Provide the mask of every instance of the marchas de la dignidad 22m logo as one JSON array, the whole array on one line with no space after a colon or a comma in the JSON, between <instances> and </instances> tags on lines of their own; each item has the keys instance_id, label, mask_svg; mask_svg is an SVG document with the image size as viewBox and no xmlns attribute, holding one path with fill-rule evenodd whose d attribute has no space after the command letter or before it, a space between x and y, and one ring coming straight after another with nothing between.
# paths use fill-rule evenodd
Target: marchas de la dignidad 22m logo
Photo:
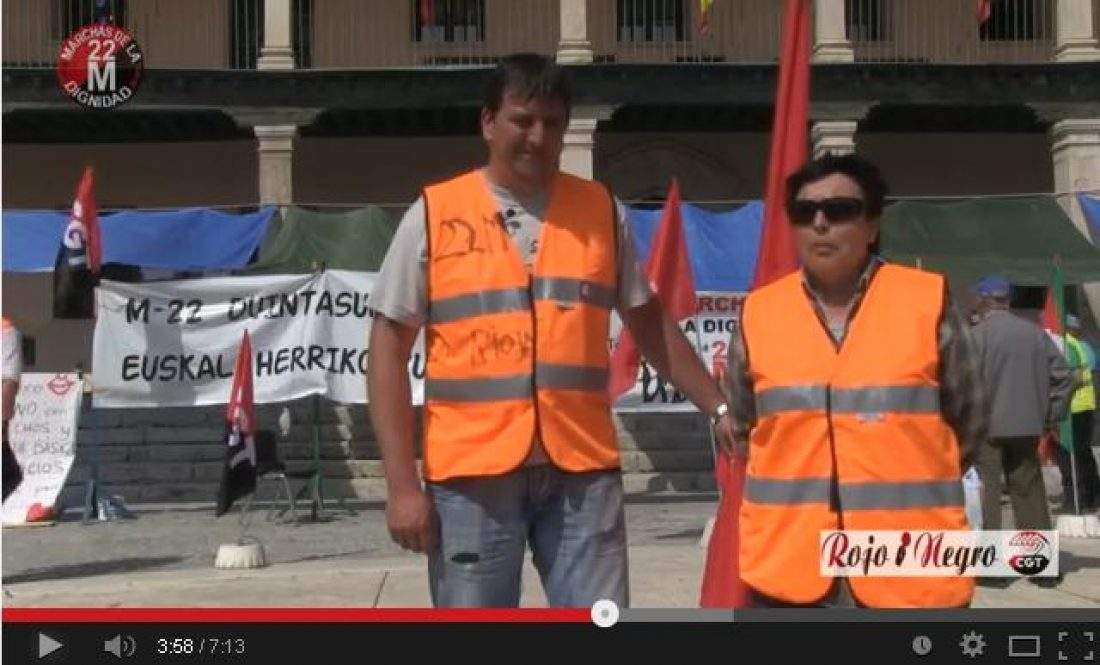
<instances>
[{"instance_id":1,"label":"marchas de la dignidad 22m logo","mask_svg":"<svg viewBox=\"0 0 1100 665\"><path fill-rule=\"evenodd\" d=\"M61 43L57 66L58 83L62 91L77 103L87 108L100 109L113 109L133 98L142 79L145 58L138 44L130 33L118 26L108 22L85 25L75 30Z\"/></svg>"}]
</instances>

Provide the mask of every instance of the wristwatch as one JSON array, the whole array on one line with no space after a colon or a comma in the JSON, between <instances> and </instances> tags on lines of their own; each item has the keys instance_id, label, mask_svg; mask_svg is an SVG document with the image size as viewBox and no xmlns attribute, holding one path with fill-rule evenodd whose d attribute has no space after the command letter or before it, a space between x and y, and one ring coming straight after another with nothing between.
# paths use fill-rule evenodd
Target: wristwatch
<instances>
[{"instance_id":1,"label":"wristwatch","mask_svg":"<svg viewBox=\"0 0 1100 665\"><path fill-rule=\"evenodd\" d=\"M728 414L729 410L726 402L721 402L714 410L711 416L711 420L712 426L717 426L721 419Z\"/></svg>"}]
</instances>

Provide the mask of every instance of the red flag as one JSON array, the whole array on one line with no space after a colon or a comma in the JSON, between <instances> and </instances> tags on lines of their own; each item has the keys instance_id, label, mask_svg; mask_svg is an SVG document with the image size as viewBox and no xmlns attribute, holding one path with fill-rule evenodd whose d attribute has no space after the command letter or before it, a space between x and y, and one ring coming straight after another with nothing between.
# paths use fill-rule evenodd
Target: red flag
<instances>
[{"instance_id":1,"label":"red flag","mask_svg":"<svg viewBox=\"0 0 1100 665\"><path fill-rule=\"evenodd\" d=\"M809 0L786 0L776 103L765 195L765 216L758 260L754 276L754 287L759 288L797 269L798 263L792 234L785 210L785 180L808 160L809 61L811 28ZM700 598L700 607L745 607L750 604L751 592L739 576L739 517L745 474L745 463L720 452L716 462L716 480L721 493L713 530L710 539Z\"/></svg>"},{"instance_id":2,"label":"red flag","mask_svg":"<svg viewBox=\"0 0 1100 665\"><path fill-rule=\"evenodd\" d=\"M253 388L252 353L249 334L246 329L243 335L236 361L226 414L226 462L217 497L216 517L227 512L235 500L255 491L257 462L255 441L256 429Z\"/></svg>"},{"instance_id":3,"label":"red flag","mask_svg":"<svg viewBox=\"0 0 1100 665\"><path fill-rule=\"evenodd\" d=\"M419 0L419 11L420 25L425 26L434 24L434 0Z\"/></svg>"},{"instance_id":4,"label":"red flag","mask_svg":"<svg viewBox=\"0 0 1100 665\"><path fill-rule=\"evenodd\" d=\"M69 220L60 240L54 273L54 318L92 318L95 314L94 293L102 263L101 243L94 189L94 173L92 167L86 167L76 191Z\"/></svg>"},{"instance_id":5,"label":"red flag","mask_svg":"<svg viewBox=\"0 0 1100 665\"><path fill-rule=\"evenodd\" d=\"M811 29L809 0L786 0L780 56L778 83L765 191L764 221L759 253L754 276L754 287L760 287L798 268L792 232L785 211L785 180L808 160L808 115L810 84L810 49Z\"/></svg>"},{"instance_id":6,"label":"red flag","mask_svg":"<svg viewBox=\"0 0 1100 665\"><path fill-rule=\"evenodd\" d=\"M675 177L671 183L666 202L651 247L647 263L647 276L653 290L668 316L673 320L678 321L695 314L697 307L693 279L685 241L683 237L679 187ZM629 330L624 327L620 334L618 343L611 354L608 392L612 401L634 384L640 359L640 353Z\"/></svg>"},{"instance_id":7,"label":"red flag","mask_svg":"<svg viewBox=\"0 0 1100 665\"><path fill-rule=\"evenodd\" d=\"M88 269L93 275L99 275L102 263L101 237L98 221L97 206L94 194L94 170L90 166L85 169L76 191L69 224L66 230L66 243L71 242L70 248L77 250L86 249L86 261ZM79 238L73 235L79 233Z\"/></svg>"},{"instance_id":8,"label":"red flag","mask_svg":"<svg viewBox=\"0 0 1100 665\"><path fill-rule=\"evenodd\" d=\"M1064 335L1064 331L1061 322L1054 296L1054 288L1052 287L1047 289L1047 293L1041 317L1041 326L1045 329L1059 336Z\"/></svg>"},{"instance_id":9,"label":"red flag","mask_svg":"<svg viewBox=\"0 0 1100 665\"><path fill-rule=\"evenodd\" d=\"M977 9L976 7L977 20L979 24L983 24L990 18L992 9L992 0L977 0Z\"/></svg>"}]
</instances>

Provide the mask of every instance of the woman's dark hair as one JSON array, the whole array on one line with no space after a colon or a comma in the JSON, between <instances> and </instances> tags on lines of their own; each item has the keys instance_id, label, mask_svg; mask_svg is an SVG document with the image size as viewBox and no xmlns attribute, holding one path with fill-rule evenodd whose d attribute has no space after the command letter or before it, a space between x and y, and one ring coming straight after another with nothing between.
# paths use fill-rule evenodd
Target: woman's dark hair
<instances>
[{"instance_id":1,"label":"woman's dark hair","mask_svg":"<svg viewBox=\"0 0 1100 665\"><path fill-rule=\"evenodd\" d=\"M811 161L787 178L786 202L789 209L801 188L808 184L815 182L833 174L843 174L854 180L862 190L868 217L877 218L881 216L888 187L879 170L873 163L855 154L835 155L830 154Z\"/></svg>"},{"instance_id":2,"label":"woman's dark hair","mask_svg":"<svg viewBox=\"0 0 1100 665\"><path fill-rule=\"evenodd\" d=\"M494 114L500 109L505 93L509 92L525 100L537 98L561 100L568 116L572 103L572 90L568 73L551 59L545 56L533 53L518 53L504 57L490 75L485 90L483 106Z\"/></svg>"}]
</instances>

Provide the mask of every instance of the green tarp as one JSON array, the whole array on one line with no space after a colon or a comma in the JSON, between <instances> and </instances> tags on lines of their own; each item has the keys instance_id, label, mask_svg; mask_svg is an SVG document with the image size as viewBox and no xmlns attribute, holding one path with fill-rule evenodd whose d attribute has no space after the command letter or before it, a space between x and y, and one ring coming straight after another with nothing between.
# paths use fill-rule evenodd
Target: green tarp
<instances>
[{"instance_id":1,"label":"green tarp","mask_svg":"<svg viewBox=\"0 0 1100 665\"><path fill-rule=\"evenodd\" d=\"M882 224L882 253L890 260L947 274L957 287L971 284L983 275L997 273L1020 285L1045 285L1051 282L1054 256L1059 257L1067 283L1100 281L1100 249L1094 246L1080 233L1054 199L1047 197L981 199L952 203L900 202L889 206L884 212Z\"/></svg>"},{"instance_id":2,"label":"green tarp","mask_svg":"<svg viewBox=\"0 0 1100 665\"><path fill-rule=\"evenodd\" d=\"M257 261L247 268L249 273L280 274L307 273L320 268L323 261L325 268L361 271L378 271L398 222L378 206L367 207L341 213L319 212L291 206L282 218L272 219L270 232L259 250Z\"/></svg>"}]
</instances>

